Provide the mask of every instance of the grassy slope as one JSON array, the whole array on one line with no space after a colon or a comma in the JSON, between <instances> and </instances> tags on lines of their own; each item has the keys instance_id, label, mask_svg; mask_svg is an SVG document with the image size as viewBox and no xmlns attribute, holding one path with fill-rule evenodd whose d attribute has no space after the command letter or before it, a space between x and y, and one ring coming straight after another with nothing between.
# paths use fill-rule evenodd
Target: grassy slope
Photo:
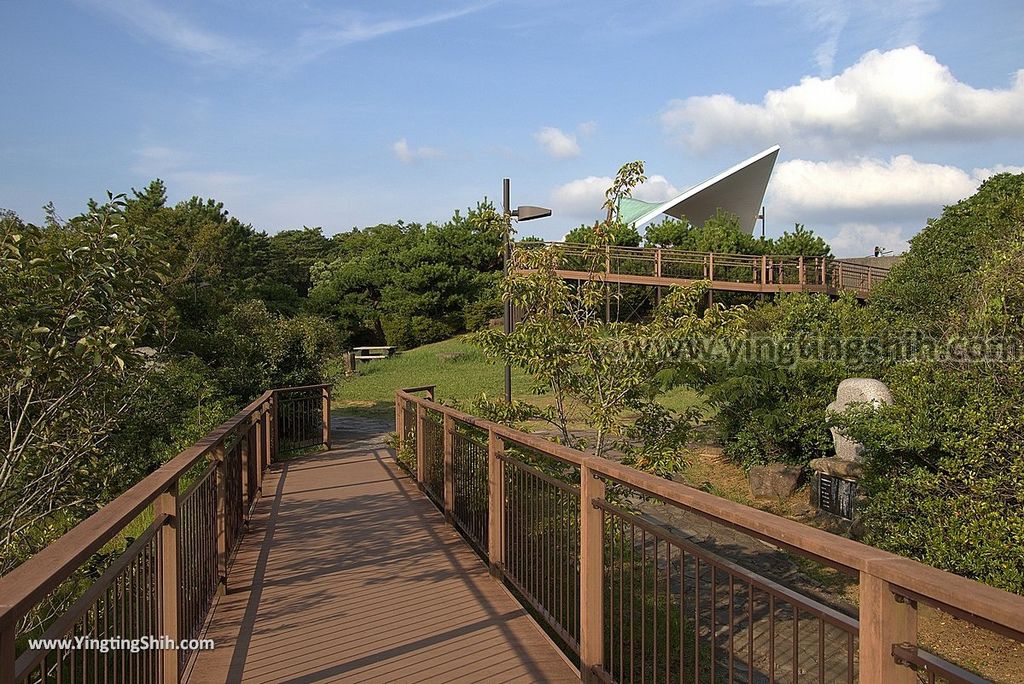
<instances>
[{"instance_id":1,"label":"grassy slope","mask_svg":"<svg viewBox=\"0 0 1024 684\"><path fill-rule=\"evenodd\" d=\"M398 388L437 384L436 397L468 402L482 394L500 397L503 391L503 368L487 361L482 352L459 337L403 352L394 358L363 363L358 366L359 376L339 379L334 389L335 406L351 412L387 415L392 409L394 393ZM513 393L516 398L541 403L546 399L530 393L530 381L524 372L513 370ZM664 396L663 403L670 408L678 410L697 401L697 396L686 390L676 390Z\"/></svg>"}]
</instances>

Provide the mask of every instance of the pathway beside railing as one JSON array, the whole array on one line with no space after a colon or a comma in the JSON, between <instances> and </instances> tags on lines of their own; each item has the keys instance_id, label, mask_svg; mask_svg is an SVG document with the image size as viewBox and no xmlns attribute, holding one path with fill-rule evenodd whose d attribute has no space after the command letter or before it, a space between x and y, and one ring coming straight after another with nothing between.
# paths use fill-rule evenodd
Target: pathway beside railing
<instances>
[{"instance_id":1,"label":"pathway beside railing","mask_svg":"<svg viewBox=\"0 0 1024 684\"><path fill-rule=\"evenodd\" d=\"M582 244L558 242L520 242L515 244L515 250L547 248L558 252L561 261L558 276L570 280L585 280L591 276L591 266L596 264L594 275L605 282L657 286L670 286L705 280L710 281L712 289L754 293L803 292L821 292L835 295L843 291L852 291L857 297L866 298L873 287L888 276L888 268L868 266L829 257L812 256L756 255L687 251L673 248L641 247L595 247Z\"/></svg>"},{"instance_id":2,"label":"pathway beside railing","mask_svg":"<svg viewBox=\"0 0 1024 684\"><path fill-rule=\"evenodd\" d=\"M229 420L0 580L0 684L31 682L178 682L196 653L193 647L165 649L109 649L69 647L27 649L27 639L148 639L161 635L189 643L200 636L217 596L224 591L232 558L253 508L261 494L263 473L279 453L322 445L330 449L329 413L330 385L315 385L267 391ZM90 578L88 566L93 556L112 540L129 540L127 549L96 579ZM61 606L60 595L78 597L52 621L38 616L52 605ZM131 525L152 521L136 539L130 541Z\"/></svg>"},{"instance_id":3,"label":"pathway beside railing","mask_svg":"<svg viewBox=\"0 0 1024 684\"><path fill-rule=\"evenodd\" d=\"M787 681L901 683L924 681L975 682L984 680L918 646L917 609L922 602L954 617L1018 641L1024 641L1024 598L792 521L463 413L434 401L432 388L428 399L405 390L395 393L399 461L502 581L579 664L585 681L618 682ZM859 614L850 616L744 568L637 514L630 502L648 496L688 510L855 577L859 582Z\"/></svg>"}]
</instances>

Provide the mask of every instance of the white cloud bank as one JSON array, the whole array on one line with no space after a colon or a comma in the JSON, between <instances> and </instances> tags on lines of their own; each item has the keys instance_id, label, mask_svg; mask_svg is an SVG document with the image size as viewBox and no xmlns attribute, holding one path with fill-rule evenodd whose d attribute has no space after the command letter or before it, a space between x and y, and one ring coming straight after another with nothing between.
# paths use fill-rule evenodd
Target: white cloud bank
<instances>
[{"instance_id":1,"label":"white cloud bank","mask_svg":"<svg viewBox=\"0 0 1024 684\"><path fill-rule=\"evenodd\" d=\"M917 161L909 155L898 155L887 160L866 158L825 162L794 159L778 165L769 187L767 202L769 213L784 227L798 221L827 234L834 251L841 255L865 255L875 244L898 252L907 248L907 238L921 228L928 217L937 217L943 208L973 194L985 179L1002 172L1021 173L1024 167L999 165L992 168L976 168L969 171L955 166Z\"/></svg>"},{"instance_id":2,"label":"white cloud bank","mask_svg":"<svg viewBox=\"0 0 1024 684\"><path fill-rule=\"evenodd\" d=\"M805 77L797 84L784 89L767 91L761 103L744 103L725 93L672 100L661 114L661 123L669 135L698 152L735 141L790 144L799 147L809 145L824 149L861 149L883 143L895 143L919 140L968 140L975 142L1024 134L1024 69L1018 70L1007 89L975 88L960 81L933 56L914 46L885 51L871 50L843 72L831 78Z\"/></svg>"},{"instance_id":3,"label":"white cloud bank","mask_svg":"<svg viewBox=\"0 0 1024 684\"><path fill-rule=\"evenodd\" d=\"M822 219L849 220L851 216L890 220L920 215L921 211L934 211L936 216L942 206L954 203L974 193L983 180L999 172L1021 173L1024 167L1000 165L992 168L977 168L969 171L953 166L918 161L908 155L898 155L887 160L864 158L851 161L820 162L797 159L779 163L769 187L768 201L774 212L804 220Z\"/></svg>"},{"instance_id":4,"label":"white cloud bank","mask_svg":"<svg viewBox=\"0 0 1024 684\"><path fill-rule=\"evenodd\" d=\"M611 177L587 176L589 177L574 180L558 186L552 191L550 203L558 216L567 216L584 220L591 220L602 215L606 192L613 182ZM651 202L660 202L665 201L679 194L680 190L670 183L662 175L653 175L634 190L633 196L638 199Z\"/></svg>"}]
</instances>

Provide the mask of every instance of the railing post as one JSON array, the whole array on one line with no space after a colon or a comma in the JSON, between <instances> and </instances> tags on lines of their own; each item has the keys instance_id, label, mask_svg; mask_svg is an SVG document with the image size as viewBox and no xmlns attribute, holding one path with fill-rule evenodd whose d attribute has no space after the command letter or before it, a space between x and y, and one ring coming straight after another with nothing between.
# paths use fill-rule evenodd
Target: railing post
<instances>
[{"instance_id":1,"label":"railing post","mask_svg":"<svg viewBox=\"0 0 1024 684\"><path fill-rule=\"evenodd\" d=\"M656 248L655 253L655 275L660 278L662 275L662 252L661 248Z\"/></svg>"},{"instance_id":2,"label":"railing post","mask_svg":"<svg viewBox=\"0 0 1024 684\"><path fill-rule=\"evenodd\" d=\"M763 255L761 257L761 277L760 279L762 287L767 284L767 256Z\"/></svg>"},{"instance_id":3,"label":"railing post","mask_svg":"<svg viewBox=\"0 0 1024 684\"><path fill-rule=\"evenodd\" d=\"M404 419L405 413L405 399L396 395L395 400L395 410L396 442L398 451L405 447L405 423Z\"/></svg>"},{"instance_id":4,"label":"railing post","mask_svg":"<svg viewBox=\"0 0 1024 684\"><path fill-rule=\"evenodd\" d=\"M159 495L154 503L154 516L165 515L169 516L159 533L159 563L160 601L159 628L162 635L176 642L180 636L178 612L178 551L177 528L178 515L177 504L178 485L177 480L169 490ZM162 684L177 684L179 677L178 652L176 648L168 648L160 651L161 677Z\"/></svg>"},{"instance_id":5,"label":"railing post","mask_svg":"<svg viewBox=\"0 0 1024 684\"><path fill-rule=\"evenodd\" d=\"M240 455L241 461L241 497L243 505L242 515L244 520L249 507L252 502L249 498L249 475L249 471L248 467L249 459L252 458L250 442L250 424L245 424L244 437L240 438L241 444L241 451Z\"/></svg>"},{"instance_id":6,"label":"railing post","mask_svg":"<svg viewBox=\"0 0 1024 684\"><path fill-rule=\"evenodd\" d=\"M805 261L804 256L800 255L798 259L799 281L799 286L804 286L806 283L805 265Z\"/></svg>"},{"instance_id":7,"label":"railing post","mask_svg":"<svg viewBox=\"0 0 1024 684\"><path fill-rule=\"evenodd\" d=\"M581 466L580 535L580 635L581 679L584 683L599 682L595 669L601 666L603 658L603 512L594 505L595 500L603 499L605 487L604 483L585 461Z\"/></svg>"},{"instance_id":8,"label":"railing post","mask_svg":"<svg viewBox=\"0 0 1024 684\"><path fill-rule=\"evenodd\" d=\"M273 420L273 396L270 400L263 411L262 422L263 420L263 468L270 468L270 458L273 448L273 436L271 432Z\"/></svg>"},{"instance_id":9,"label":"railing post","mask_svg":"<svg viewBox=\"0 0 1024 684\"><path fill-rule=\"evenodd\" d=\"M268 456L268 466L276 460L279 440L278 429L278 414L279 394L275 389L271 396L270 427L268 431L268 441L269 445Z\"/></svg>"},{"instance_id":10,"label":"railing post","mask_svg":"<svg viewBox=\"0 0 1024 684\"><path fill-rule=\"evenodd\" d=\"M504 441L495 434L492 430L488 430L488 557L491 575L500 578L504 561L503 550L505 511L504 480L503 463L500 458L504 453Z\"/></svg>"},{"instance_id":11,"label":"railing post","mask_svg":"<svg viewBox=\"0 0 1024 684\"><path fill-rule=\"evenodd\" d=\"M417 403L416 406L416 437L415 441L416 447L416 479L421 489L425 480L426 460L426 450L425 429L426 411L424 407Z\"/></svg>"},{"instance_id":12,"label":"railing post","mask_svg":"<svg viewBox=\"0 0 1024 684\"><path fill-rule=\"evenodd\" d=\"M265 422L265 409L261 406L259 415L254 425L255 429L255 453L257 466L255 470L256 476L256 490L261 497L262 495L263 471L265 467L266 449L264 432Z\"/></svg>"},{"instance_id":13,"label":"railing post","mask_svg":"<svg viewBox=\"0 0 1024 684\"><path fill-rule=\"evenodd\" d=\"M216 483L216 530L217 564L218 579L222 589L226 591L227 561L228 552L226 532L227 512L226 466L225 449L223 442L212 451L212 457L216 463L215 473Z\"/></svg>"},{"instance_id":14,"label":"railing post","mask_svg":"<svg viewBox=\"0 0 1024 684\"><path fill-rule=\"evenodd\" d=\"M827 284L827 260L825 256L820 257L821 262L820 275L821 281L820 283L824 288Z\"/></svg>"},{"instance_id":15,"label":"railing post","mask_svg":"<svg viewBox=\"0 0 1024 684\"><path fill-rule=\"evenodd\" d=\"M709 252L708 257L708 279L713 282L714 280L714 253Z\"/></svg>"},{"instance_id":16,"label":"railing post","mask_svg":"<svg viewBox=\"0 0 1024 684\"><path fill-rule=\"evenodd\" d=\"M329 386L322 388L322 421L323 425L322 436L323 445L328 450L332 449L331 432L331 389Z\"/></svg>"},{"instance_id":17,"label":"railing post","mask_svg":"<svg viewBox=\"0 0 1024 684\"><path fill-rule=\"evenodd\" d=\"M0 626L0 682L15 682L16 645L17 625L17 619L13 616L9 615Z\"/></svg>"},{"instance_id":18,"label":"railing post","mask_svg":"<svg viewBox=\"0 0 1024 684\"><path fill-rule=\"evenodd\" d=\"M454 501L454 479L453 475L454 457L454 421L446 412L443 416L443 498L445 519L450 523L453 519Z\"/></svg>"},{"instance_id":19,"label":"railing post","mask_svg":"<svg viewBox=\"0 0 1024 684\"><path fill-rule=\"evenodd\" d=\"M866 682L881 682L896 684L914 684L918 681L915 672L910 668L897 664L892 653L893 645L904 643L917 644L917 615L916 604L908 599L898 598L889 582L863 571L860 573L859 588L860 601L859 612L859 666L860 680Z\"/></svg>"}]
</instances>

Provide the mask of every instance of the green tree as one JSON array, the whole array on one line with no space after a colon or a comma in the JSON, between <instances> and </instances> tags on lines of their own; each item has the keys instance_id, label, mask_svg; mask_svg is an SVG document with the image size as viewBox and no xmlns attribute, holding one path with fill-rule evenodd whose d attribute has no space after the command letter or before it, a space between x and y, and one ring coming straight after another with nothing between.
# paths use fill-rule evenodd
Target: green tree
<instances>
[{"instance_id":1,"label":"green tree","mask_svg":"<svg viewBox=\"0 0 1024 684\"><path fill-rule=\"evenodd\" d=\"M0 467L0 574L48 542L96 505L96 489L106 490L109 478L126 467L112 459L107 447L130 411L152 368L137 350L144 340L155 340L164 314L159 298L164 268L153 232L125 221L123 198L117 197L102 205L92 203L88 212L64 225L52 214L44 228L24 223L9 212L0 217L0 293L6 305L0 309L0 369L6 409L0 417L6 444Z\"/></svg>"}]
</instances>

